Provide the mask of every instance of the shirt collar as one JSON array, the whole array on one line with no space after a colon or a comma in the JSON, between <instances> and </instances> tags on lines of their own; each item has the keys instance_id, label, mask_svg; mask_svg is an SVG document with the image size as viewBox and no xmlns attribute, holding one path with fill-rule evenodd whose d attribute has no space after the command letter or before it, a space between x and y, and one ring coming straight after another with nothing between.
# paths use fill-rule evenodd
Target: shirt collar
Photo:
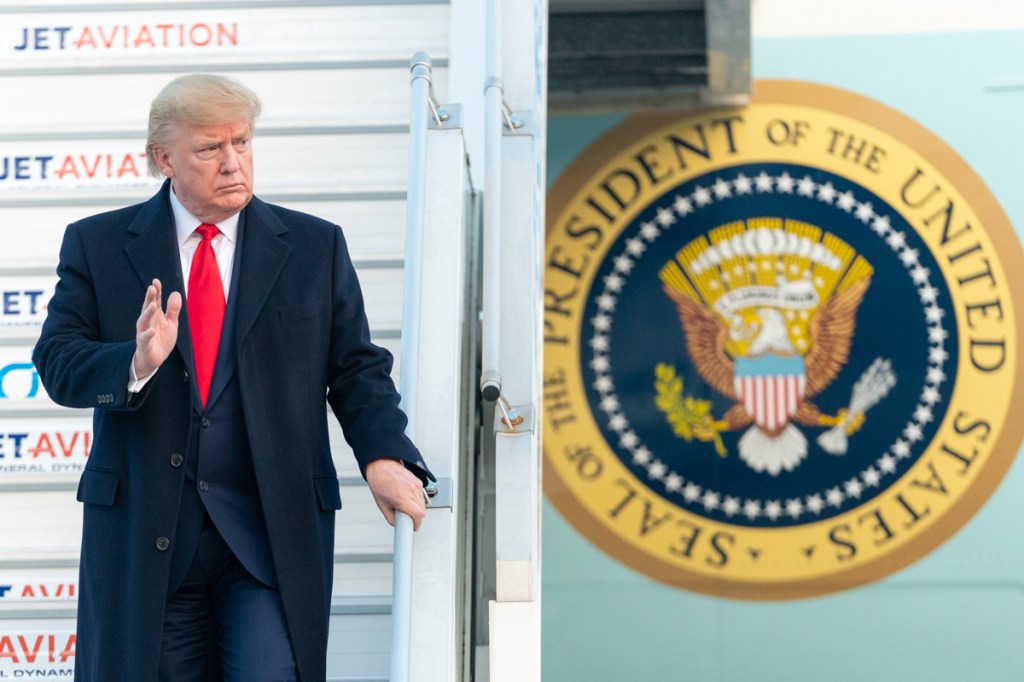
<instances>
[{"instance_id":1,"label":"shirt collar","mask_svg":"<svg viewBox=\"0 0 1024 682\"><path fill-rule=\"evenodd\" d=\"M170 202L175 225L176 234L179 247L181 247L203 221L197 218L177 199L172 187L169 192ZM216 223L222 234L232 243L236 242L240 214L236 213L223 221Z\"/></svg>"}]
</instances>

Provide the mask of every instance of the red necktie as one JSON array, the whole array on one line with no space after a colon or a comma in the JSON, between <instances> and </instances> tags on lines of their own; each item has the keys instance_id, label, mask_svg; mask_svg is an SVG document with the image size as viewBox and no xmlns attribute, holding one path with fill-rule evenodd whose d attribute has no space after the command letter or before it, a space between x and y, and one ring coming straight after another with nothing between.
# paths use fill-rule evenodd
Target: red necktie
<instances>
[{"instance_id":1,"label":"red necktie","mask_svg":"<svg viewBox=\"0 0 1024 682\"><path fill-rule=\"evenodd\" d=\"M220 232L216 225L202 224L195 230L202 237L193 258L189 278L187 301L189 324L192 339L195 373L201 399L204 407L207 401L222 331L225 307L225 298L223 284L212 245L212 238Z\"/></svg>"}]
</instances>

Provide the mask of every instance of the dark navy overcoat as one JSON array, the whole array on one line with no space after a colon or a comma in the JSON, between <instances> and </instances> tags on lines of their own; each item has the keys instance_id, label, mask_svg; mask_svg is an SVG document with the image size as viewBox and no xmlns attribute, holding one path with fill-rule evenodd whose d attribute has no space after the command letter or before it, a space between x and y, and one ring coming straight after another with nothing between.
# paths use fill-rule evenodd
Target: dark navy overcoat
<instances>
[{"instance_id":1,"label":"dark navy overcoat","mask_svg":"<svg viewBox=\"0 0 1024 682\"><path fill-rule=\"evenodd\" d=\"M176 348L139 395L130 401L127 390L137 322L147 285L156 277L163 283L164 300L173 291L185 292L166 181L158 194L145 203L88 218L68 226L60 253L59 280L33 358L49 396L61 405L94 409L94 442L77 492L84 509L75 679L87 682L155 681L170 562L184 475L177 453L186 453L196 397L186 311L183 307ZM237 373L255 473L301 681L324 680L333 562L335 512L342 505L329 446L325 398L340 422L362 470L376 457L399 458L416 471L425 472L419 454L404 434L406 422L390 377L391 355L371 343L361 293L341 229L337 225L252 198L240 221L244 234L234 267L240 267L234 341Z\"/></svg>"}]
</instances>

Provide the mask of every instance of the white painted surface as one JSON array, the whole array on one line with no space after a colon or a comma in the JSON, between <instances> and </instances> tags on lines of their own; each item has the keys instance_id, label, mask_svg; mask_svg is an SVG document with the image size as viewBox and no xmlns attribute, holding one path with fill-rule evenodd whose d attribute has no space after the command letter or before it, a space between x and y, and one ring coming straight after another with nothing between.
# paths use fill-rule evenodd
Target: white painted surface
<instances>
[{"instance_id":1,"label":"white painted surface","mask_svg":"<svg viewBox=\"0 0 1024 682\"><path fill-rule=\"evenodd\" d=\"M46 311L49 300L52 296L56 282L56 276L46 275L0 274L0 338L21 336L37 334L46 315Z\"/></svg>"},{"instance_id":2,"label":"white painted surface","mask_svg":"<svg viewBox=\"0 0 1024 682\"><path fill-rule=\"evenodd\" d=\"M5 647L4 656L0 658L0 678L40 677L70 679L74 661L74 623L68 619L0 620L0 640L11 643L10 651Z\"/></svg>"},{"instance_id":3,"label":"white painted surface","mask_svg":"<svg viewBox=\"0 0 1024 682\"><path fill-rule=\"evenodd\" d=\"M500 62L505 86L506 99L526 123L522 128L506 134L499 145L487 144L487 155L496 151L502 156L498 171L488 156L487 173L500 172L501 199L500 210L501 262L498 304L500 345L497 370L502 380L502 392L511 405L526 417L540 405L543 356L540 313L544 232L545 145L544 141L546 25L546 2L493 2L505 27ZM529 682L541 680L541 492L540 433L530 431L528 420L521 435L497 436L495 498L496 511L497 599L489 604L489 676L492 681ZM485 298L483 314L485 320L494 301ZM496 183L488 176L487 187Z\"/></svg>"},{"instance_id":4,"label":"white painted surface","mask_svg":"<svg viewBox=\"0 0 1024 682\"><path fill-rule=\"evenodd\" d=\"M541 325L541 269L544 234L545 153L544 136L547 2L539 1L492 0L504 26L501 60L506 99L523 118L525 126L505 136L500 145L500 216L501 262L499 307L500 313L500 345L497 370L501 376L503 396L526 416L537 409L540 399L542 356ZM528 423L521 427L528 432L517 436L498 436L495 447L496 567L496 600L489 603L490 680L531 682L540 680L540 636L541 586L540 519L541 489L539 431L530 432Z\"/></svg>"},{"instance_id":5,"label":"white painted surface","mask_svg":"<svg viewBox=\"0 0 1024 682\"><path fill-rule=\"evenodd\" d=\"M187 71L182 70L157 79L150 73L93 74L86 78L71 73L51 75L0 75L0 92L19 93L19 107L0 107L0 131L4 136L53 134L95 130L137 133L144 131L150 102L165 82ZM237 73L221 70L222 75L239 78L267 101L256 127L285 125L294 126L331 125L403 125L408 116L408 69L403 66L375 69L323 69L311 71L304 78L296 78L291 71L266 70ZM439 97L444 98L445 68L439 68L434 70L438 80ZM25 117L25 109L33 111L33 118ZM86 106L69 106L72 101Z\"/></svg>"},{"instance_id":6,"label":"white painted surface","mask_svg":"<svg viewBox=\"0 0 1024 682\"><path fill-rule=\"evenodd\" d=\"M539 633L541 610L540 601L522 602L503 602L491 601L489 610L490 638L489 657L489 682L522 682L528 680L540 680L541 671L540 667L541 649Z\"/></svg>"},{"instance_id":7,"label":"white painted surface","mask_svg":"<svg viewBox=\"0 0 1024 682\"><path fill-rule=\"evenodd\" d=\"M31 12L0 12L0 251L0 365L27 364L39 321L14 312L5 318L3 294L51 284L65 225L83 217L147 199L159 184L146 176L142 152L148 103L165 83L182 72L211 71L237 77L255 90L265 102L256 137L256 194L262 198L342 224L362 282L373 338L395 354L398 377L404 233L408 106L408 57L424 48L443 65L450 31L447 4L386 3L261 7L196 0L169 4L73 1L24 3ZM60 471L2 471L14 457L10 433L64 434L65 441L90 429L90 413L55 407L40 393L30 400L32 373L20 370L9 373L2 384L12 398L0 398L0 587L76 581L82 507L74 500L77 474ZM387 671L392 532L370 497L332 416L331 445L344 484L337 526L334 601L329 647L329 678L372 679ZM48 618L54 605L73 610L74 600L0 600L0 636L46 630L73 633L73 618ZM199 25L237 27L237 38L218 45L173 44L178 26L204 34ZM444 100L447 70L442 66L434 70L435 93ZM96 44L70 44L87 28ZM148 44L166 23L169 40ZM10 295L7 310L15 310L26 298ZM75 451L69 459L81 467L85 454ZM16 50L27 36L32 49ZM0 656L0 677L8 672ZM38 665L21 672L49 670Z\"/></svg>"},{"instance_id":8,"label":"white painted surface","mask_svg":"<svg viewBox=\"0 0 1024 682\"><path fill-rule=\"evenodd\" d=\"M205 61L230 64L271 62L280 65L346 60L363 61L405 59L419 49L443 53L447 44L448 14L445 5L392 5L293 7L150 10L141 2L131 9L106 11L87 7L58 12L8 15L0 26L0 69L29 68L69 68L114 67L121 69L135 65L191 65Z\"/></svg>"},{"instance_id":9,"label":"white painted surface","mask_svg":"<svg viewBox=\"0 0 1024 682\"><path fill-rule=\"evenodd\" d=\"M482 162L484 155L484 108L481 93L486 78L484 61L481 57L485 50L485 3L480 0L451 0L451 25L450 34L457 39L451 41L449 49L449 61L447 99L442 96L441 101L459 103L463 108L464 136L467 153L473 163L469 169L474 187L483 188Z\"/></svg>"},{"instance_id":10,"label":"white painted surface","mask_svg":"<svg viewBox=\"0 0 1024 682\"><path fill-rule=\"evenodd\" d=\"M71 411L67 417L0 417L0 485L13 484L40 484L67 485L76 481L85 464L92 445L92 420L86 411Z\"/></svg>"},{"instance_id":11,"label":"white painted surface","mask_svg":"<svg viewBox=\"0 0 1024 682\"><path fill-rule=\"evenodd\" d=\"M929 33L975 31L998 31L1024 28L1024 5L1014 0L976 0L969 2L957 0L860 0L856 3L815 0L752 0L752 33L755 38Z\"/></svg>"},{"instance_id":12,"label":"white painted surface","mask_svg":"<svg viewBox=\"0 0 1024 682\"><path fill-rule=\"evenodd\" d=\"M296 193L352 191L370 192L391 191L404 187L406 174L407 134L403 132L369 132L362 134L314 134L282 135L265 129L253 141L255 192ZM80 199L84 204L98 196L96 190L113 193L120 198L127 191L143 200L159 188L159 181L147 175L143 138L129 139L112 137L107 139L20 141L5 142L0 157L0 196L7 199L42 202L57 195L66 200Z\"/></svg>"},{"instance_id":13,"label":"white painted surface","mask_svg":"<svg viewBox=\"0 0 1024 682\"><path fill-rule=\"evenodd\" d=\"M421 275L423 283L417 303L424 321L420 328L415 441L437 477L457 484L451 491L450 508L430 508L413 545L414 590L412 596L411 639L412 664L409 676L410 682L452 682L460 677L463 660L463 616L460 606L464 580L470 579L461 573L461 538L468 530L463 528L459 482L463 474L459 465L464 445L462 391L465 384L466 329L465 304L469 289L465 218L468 182L462 130L428 130L426 196L430 198L424 210Z\"/></svg>"},{"instance_id":14,"label":"white painted surface","mask_svg":"<svg viewBox=\"0 0 1024 682\"><path fill-rule=\"evenodd\" d=\"M0 414L9 410L43 410L58 413L68 411L50 400L31 361L31 355L33 344L28 343L0 347Z\"/></svg>"},{"instance_id":15,"label":"white painted surface","mask_svg":"<svg viewBox=\"0 0 1024 682\"><path fill-rule=\"evenodd\" d=\"M34 569L8 569L3 572L3 578L0 582L0 594L4 605L16 604L14 608L45 602L52 604L57 603L65 605L73 604L77 598L78 588L78 572L76 567L62 567L60 568Z\"/></svg>"}]
</instances>

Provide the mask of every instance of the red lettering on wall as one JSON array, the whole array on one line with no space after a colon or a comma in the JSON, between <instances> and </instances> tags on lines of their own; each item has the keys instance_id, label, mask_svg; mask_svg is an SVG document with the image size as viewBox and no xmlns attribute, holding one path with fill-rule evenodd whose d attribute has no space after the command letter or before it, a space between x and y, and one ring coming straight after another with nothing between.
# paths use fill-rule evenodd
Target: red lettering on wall
<instances>
[{"instance_id":1,"label":"red lettering on wall","mask_svg":"<svg viewBox=\"0 0 1024 682\"><path fill-rule=\"evenodd\" d=\"M78 172L73 159L70 155L65 158L61 168L55 171L55 175L58 179L62 179L65 174L72 174L75 179L79 178Z\"/></svg>"},{"instance_id":2,"label":"red lettering on wall","mask_svg":"<svg viewBox=\"0 0 1024 682\"><path fill-rule=\"evenodd\" d=\"M67 661L71 657L75 655L76 643L76 635L71 633L63 649L60 653L60 662L63 663Z\"/></svg>"},{"instance_id":3,"label":"red lettering on wall","mask_svg":"<svg viewBox=\"0 0 1024 682\"><path fill-rule=\"evenodd\" d=\"M89 46L94 48L98 47L89 27L84 27L80 35L72 44L76 49L80 49L84 46Z\"/></svg>"},{"instance_id":4,"label":"red lettering on wall","mask_svg":"<svg viewBox=\"0 0 1024 682\"><path fill-rule=\"evenodd\" d=\"M18 656L10 636L6 635L0 637L0 659L6 658L10 658L12 663L20 663Z\"/></svg>"},{"instance_id":5,"label":"red lettering on wall","mask_svg":"<svg viewBox=\"0 0 1024 682\"><path fill-rule=\"evenodd\" d=\"M51 458L55 458L56 454L49 436L50 435L44 432L40 436L38 443L34 448L30 447L28 449L29 454L34 458L38 458L41 453L48 453Z\"/></svg>"},{"instance_id":6,"label":"red lettering on wall","mask_svg":"<svg viewBox=\"0 0 1024 682\"><path fill-rule=\"evenodd\" d=\"M24 636L19 635L18 638L26 663L34 663L44 640L44 636L40 635L36 638L35 646L30 652Z\"/></svg>"}]
</instances>

